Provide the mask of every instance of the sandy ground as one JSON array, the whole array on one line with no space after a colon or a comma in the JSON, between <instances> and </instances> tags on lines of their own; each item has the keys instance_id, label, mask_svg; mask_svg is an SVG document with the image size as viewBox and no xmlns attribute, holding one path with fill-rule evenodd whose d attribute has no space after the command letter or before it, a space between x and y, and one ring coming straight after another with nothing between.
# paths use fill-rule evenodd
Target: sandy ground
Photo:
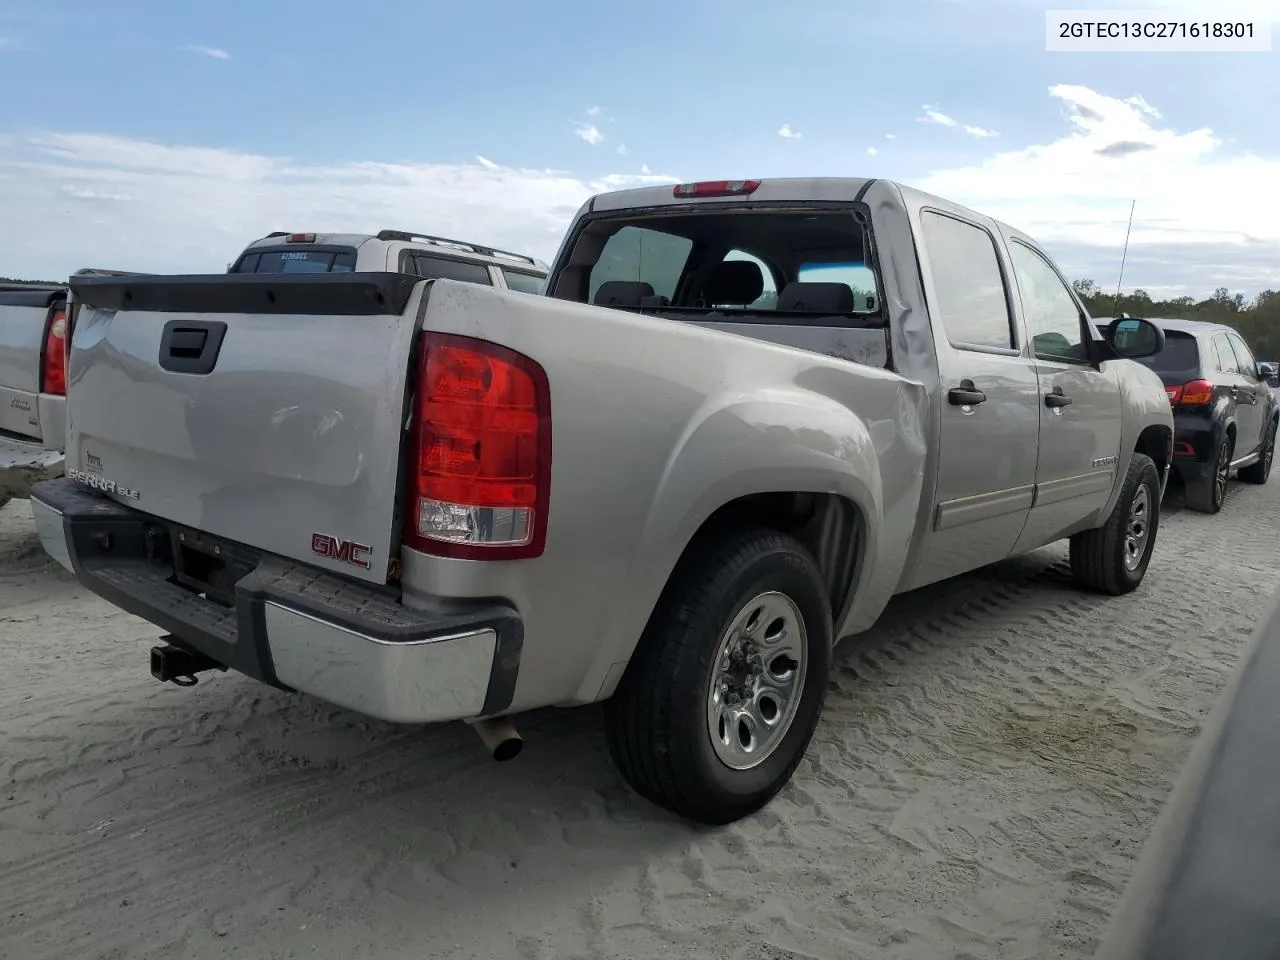
<instances>
[{"instance_id":1,"label":"sandy ground","mask_svg":"<svg viewBox=\"0 0 1280 960\"><path fill-rule=\"evenodd\" d=\"M0 958L102 958L463 958L892 958L1086 958L1093 952L1155 815L1204 717L1280 577L1280 481L1263 489L1236 484L1221 516L1167 513L1150 574L1138 594L1116 600L1081 595L1068 584L1064 548L1056 547L898 599L873 633L844 642L816 743L791 786L763 814L723 830L692 829L633 798L608 764L595 710L550 711L525 722L526 751L510 765L493 764L466 727L396 728L222 674L190 691L155 683L146 671L155 629L89 596L40 552L25 502L0 509Z\"/></svg>"}]
</instances>

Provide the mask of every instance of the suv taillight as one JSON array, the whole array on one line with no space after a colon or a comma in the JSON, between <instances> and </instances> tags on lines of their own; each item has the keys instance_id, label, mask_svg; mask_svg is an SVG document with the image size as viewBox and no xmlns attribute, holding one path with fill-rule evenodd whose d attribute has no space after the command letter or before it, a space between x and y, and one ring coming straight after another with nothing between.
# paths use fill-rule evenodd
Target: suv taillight
<instances>
[{"instance_id":1,"label":"suv taillight","mask_svg":"<svg viewBox=\"0 0 1280 960\"><path fill-rule=\"evenodd\" d=\"M405 545L439 556L479 560L522 559L540 556L545 544L551 468L551 427L549 386L543 368L528 357L487 341L431 332L422 334L410 440L409 485L410 507L404 539Z\"/></svg>"},{"instance_id":2,"label":"suv taillight","mask_svg":"<svg viewBox=\"0 0 1280 960\"><path fill-rule=\"evenodd\" d=\"M43 351L41 393L66 396L66 343L67 329L66 310L60 306L51 313L46 332Z\"/></svg>"},{"instance_id":3,"label":"suv taillight","mask_svg":"<svg viewBox=\"0 0 1280 960\"><path fill-rule=\"evenodd\" d=\"M1180 394L1176 402L1179 406L1200 406L1210 404L1213 400L1215 393L1215 386L1212 382L1202 379L1197 379L1184 384L1180 389Z\"/></svg>"}]
</instances>

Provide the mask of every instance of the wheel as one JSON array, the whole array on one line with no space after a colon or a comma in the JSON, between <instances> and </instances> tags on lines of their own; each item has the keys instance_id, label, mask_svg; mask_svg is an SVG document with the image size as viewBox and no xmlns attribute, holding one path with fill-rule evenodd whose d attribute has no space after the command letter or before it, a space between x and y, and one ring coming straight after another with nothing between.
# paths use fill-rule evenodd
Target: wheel
<instances>
[{"instance_id":1,"label":"wheel","mask_svg":"<svg viewBox=\"0 0 1280 960\"><path fill-rule=\"evenodd\" d=\"M1146 455L1134 452L1118 497L1110 515L1101 527L1079 533L1070 538L1070 563L1073 576L1085 588L1114 595L1125 594L1135 589L1144 578L1157 536L1160 514L1160 478L1154 462Z\"/></svg>"},{"instance_id":2,"label":"wheel","mask_svg":"<svg viewBox=\"0 0 1280 960\"><path fill-rule=\"evenodd\" d=\"M11 498L6 495L0 495L0 509L3 509L6 504L8 503Z\"/></svg>"},{"instance_id":3,"label":"wheel","mask_svg":"<svg viewBox=\"0 0 1280 960\"><path fill-rule=\"evenodd\" d=\"M1213 471L1210 478L1187 484L1186 495L1187 506L1191 509L1203 513L1215 514L1220 511L1224 503L1230 474L1230 465L1234 448L1234 441L1230 434L1224 434L1213 451Z\"/></svg>"},{"instance_id":4,"label":"wheel","mask_svg":"<svg viewBox=\"0 0 1280 960\"><path fill-rule=\"evenodd\" d=\"M759 810L787 783L805 753L820 716L831 663L833 620L829 601L817 563L799 540L774 530L755 529L697 543L676 566L614 695L604 705L605 730L611 756L625 780L644 798L689 820L718 825L732 822Z\"/></svg>"},{"instance_id":5,"label":"wheel","mask_svg":"<svg viewBox=\"0 0 1280 960\"><path fill-rule=\"evenodd\" d=\"M1273 461L1277 430L1277 422L1272 420L1267 430L1260 453L1260 458L1257 462L1239 470L1237 475L1240 480L1248 483L1260 485L1267 482Z\"/></svg>"}]
</instances>

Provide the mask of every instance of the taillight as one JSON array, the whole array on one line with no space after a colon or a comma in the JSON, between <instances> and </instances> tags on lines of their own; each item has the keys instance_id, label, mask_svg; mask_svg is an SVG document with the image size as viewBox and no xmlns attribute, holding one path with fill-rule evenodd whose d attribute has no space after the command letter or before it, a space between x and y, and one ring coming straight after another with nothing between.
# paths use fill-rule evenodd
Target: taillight
<instances>
[{"instance_id":1,"label":"taillight","mask_svg":"<svg viewBox=\"0 0 1280 960\"><path fill-rule=\"evenodd\" d=\"M760 180L752 180L730 181L722 180L720 181L705 181L678 185L673 188L673 196L680 198L688 198L734 196L751 195L760 185Z\"/></svg>"},{"instance_id":2,"label":"taillight","mask_svg":"<svg viewBox=\"0 0 1280 960\"><path fill-rule=\"evenodd\" d=\"M551 464L550 391L544 370L530 358L490 342L454 335L423 333L411 435L409 494L412 500L404 538L406 545L437 555L465 559L520 559L540 556L545 545Z\"/></svg>"},{"instance_id":3,"label":"taillight","mask_svg":"<svg viewBox=\"0 0 1280 960\"><path fill-rule=\"evenodd\" d=\"M66 349L67 329L66 310L60 307L54 310L51 315L46 333L43 352L41 392L61 396L66 395L66 370L67 356Z\"/></svg>"},{"instance_id":4,"label":"taillight","mask_svg":"<svg viewBox=\"0 0 1280 960\"><path fill-rule=\"evenodd\" d=\"M1182 406L1194 406L1211 404L1215 394L1215 385L1209 381L1201 379L1197 379L1184 384L1180 389L1181 393L1177 403Z\"/></svg>"},{"instance_id":5,"label":"taillight","mask_svg":"<svg viewBox=\"0 0 1280 960\"><path fill-rule=\"evenodd\" d=\"M316 234L312 233L292 233L287 236L286 243L314 243L316 240Z\"/></svg>"},{"instance_id":6,"label":"taillight","mask_svg":"<svg viewBox=\"0 0 1280 960\"><path fill-rule=\"evenodd\" d=\"M1166 395L1171 405L1178 405L1182 394L1182 386L1166 386Z\"/></svg>"}]
</instances>

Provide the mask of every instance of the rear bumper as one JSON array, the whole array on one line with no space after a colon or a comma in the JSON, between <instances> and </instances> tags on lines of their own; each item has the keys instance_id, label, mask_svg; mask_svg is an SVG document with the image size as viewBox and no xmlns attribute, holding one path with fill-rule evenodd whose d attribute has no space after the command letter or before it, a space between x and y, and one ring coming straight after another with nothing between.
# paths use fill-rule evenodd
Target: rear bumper
<instances>
[{"instance_id":1,"label":"rear bumper","mask_svg":"<svg viewBox=\"0 0 1280 960\"><path fill-rule=\"evenodd\" d=\"M91 591L173 635L168 642L202 653L218 663L272 685L309 694L369 716L393 722L419 723L479 717L503 712L512 702L523 641L523 623L512 606L494 601L434 599L421 609L402 606L396 590L376 588L236 544L219 542L86 491L63 477L39 484L31 493L33 515L44 549ZM227 569L237 569L224 604L176 582L191 542L226 557Z\"/></svg>"},{"instance_id":2,"label":"rear bumper","mask_svg":"<svg viewBox=\"0 0 1280 960\"><path fill-rule=\"evenodd\" d=\"M7 436L0 436L0 500L11 497L28 498L34 485L43 481L61 476L65 465L65 456L62 451L46 449L40 442L18 440Z\"/></svg>"}]
</instances>

